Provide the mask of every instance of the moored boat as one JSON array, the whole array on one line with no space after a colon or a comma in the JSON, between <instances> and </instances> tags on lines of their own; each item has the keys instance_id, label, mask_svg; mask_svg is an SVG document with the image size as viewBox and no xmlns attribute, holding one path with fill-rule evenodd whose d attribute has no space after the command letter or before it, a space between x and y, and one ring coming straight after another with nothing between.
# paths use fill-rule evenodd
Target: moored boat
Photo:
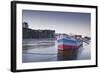
<instances>
[{"instance_id":1,"label":"moored boat","mask_svg":"<svg viewBox=\"0 0 100 73\"><path fill-rule=\"evenodd\" d=\"M76 37L67 36L65 35L61 35L61 37L59 38L57 38L57 43L59 51L60 50L64 50L73 49L77 49L82 45L82 41L78 39L76 39Z\"/></svg>"}]
</instances>

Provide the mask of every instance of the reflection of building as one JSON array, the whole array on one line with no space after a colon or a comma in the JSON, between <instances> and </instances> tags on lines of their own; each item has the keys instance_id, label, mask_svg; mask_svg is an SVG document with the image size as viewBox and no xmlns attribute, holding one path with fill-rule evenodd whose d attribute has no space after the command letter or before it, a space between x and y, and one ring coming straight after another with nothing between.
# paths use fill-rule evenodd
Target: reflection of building
<instances>
[{"instance_id":1,"label":"reflection of building","mask_svg":"<svg viewBox=\"0 0 100 73\"><path fill-rule=\"evenodd\" d=\"M39 39L46 38L55 38L55 31L53 30L35 30L28 28L28 25L25 21L23 24L23 38L32 38L37 39L41 38Z\"/></svg>"}]
</instances>

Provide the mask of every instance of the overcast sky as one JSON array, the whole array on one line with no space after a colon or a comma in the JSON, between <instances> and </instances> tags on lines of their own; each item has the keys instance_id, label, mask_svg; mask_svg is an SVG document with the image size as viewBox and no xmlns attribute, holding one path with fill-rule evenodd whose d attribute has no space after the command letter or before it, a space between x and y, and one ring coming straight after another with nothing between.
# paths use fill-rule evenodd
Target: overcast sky
<instances>
[{"instance_id":1,"label":"overcast sky","mask_svg":"<svg viewBox=\"0 0 100 73\"><path fill-rule=\"evenodd\" d=\"M29 26L29 28L36 29L48 29L55 30L56 33L63 33L70 34L68 33L78 34L86 36L90 36L91 26L91 14L89 13L83 13L67 12L63 12L47 11L43 11L27 10L23 10L22 18L23 16L22 22L27 22Z\"/></svg>"}]
</instances>

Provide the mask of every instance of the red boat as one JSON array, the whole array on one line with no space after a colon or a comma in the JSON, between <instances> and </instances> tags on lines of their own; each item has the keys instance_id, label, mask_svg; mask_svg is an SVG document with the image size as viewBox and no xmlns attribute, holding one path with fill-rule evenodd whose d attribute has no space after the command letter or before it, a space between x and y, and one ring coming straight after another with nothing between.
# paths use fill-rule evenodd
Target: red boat
<instances>
[{"instance_id":1,"label":"red boat","mask_svg":"<svg viewBox=\"0 0 100 73\"><path fill-rule=\"evenodd\" d=\"M58 49L61 50L73 49L77 49L78 48L82 45L82 41L74 37L62 35L61 36L60 38L57 38L57 41Z\"/></svg>"}]
</instances>

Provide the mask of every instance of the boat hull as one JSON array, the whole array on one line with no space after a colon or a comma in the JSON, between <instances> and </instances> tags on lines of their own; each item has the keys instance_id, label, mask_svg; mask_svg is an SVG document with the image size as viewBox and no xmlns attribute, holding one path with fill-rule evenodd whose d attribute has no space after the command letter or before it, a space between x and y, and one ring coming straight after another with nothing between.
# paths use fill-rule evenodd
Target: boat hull
<instances>
[{"instance_id":1,"label":"boat hull","mask_svg":"<svg viewBox=\"0 0 100 73\"><path fill-rule=\"evenodd\" d=\"M78 49L82 44L82 42L78 40L73 39L69 39L65 38L67 39L64 38L63 39L59 39L57 40L58 44L58 49L61 50L74 49Z\"/></svg>"}]
</instances>

